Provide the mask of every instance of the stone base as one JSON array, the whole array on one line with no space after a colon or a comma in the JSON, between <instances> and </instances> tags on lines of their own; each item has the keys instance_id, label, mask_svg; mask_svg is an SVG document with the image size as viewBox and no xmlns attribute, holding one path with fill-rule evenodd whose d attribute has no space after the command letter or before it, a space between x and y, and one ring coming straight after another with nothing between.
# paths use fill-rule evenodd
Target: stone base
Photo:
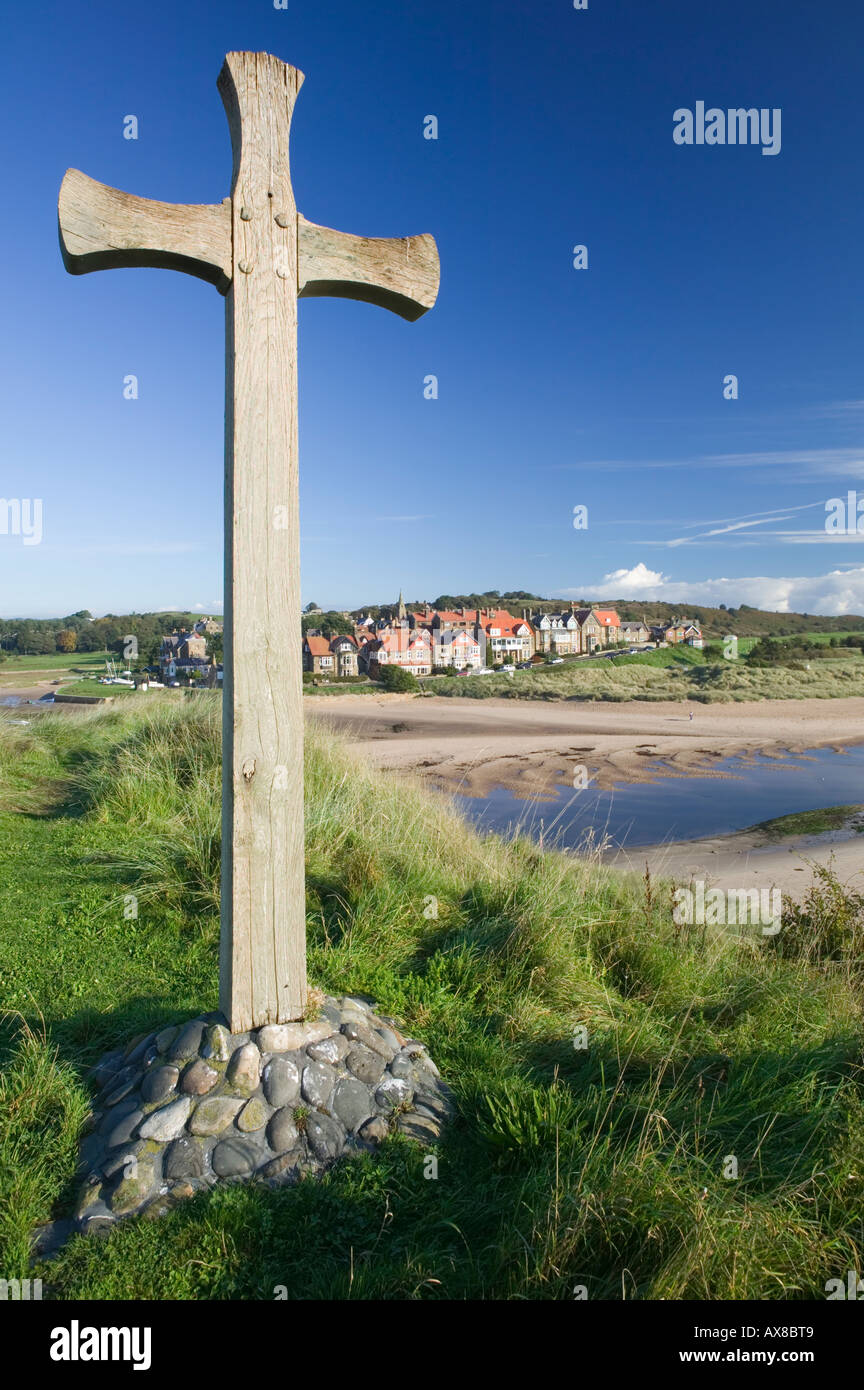
<instances>
[{"instance_id":1,"label":"stone base","mask_svg":"<svg viewBox=\"0 0 864 1390\"><path fill-rule=\"evenodd\" d=\"M400 1132L426 1145L435 1143L450 1109L449 1094L423 1044L404 1038L392 1020L376 1016L370 1004L357 997L325 998L314 1021L269 1026L232 1035L216 1013L134 1040L126 1050L105 1056L92 1073L101 1094L91 1130L81 1144L81 1171L86 1174L72 1229L87 1231L104 1230L126 1215L159 1216L180 1200L217 1183L256 1180L278 1186L324 1170L345 1152L373 1149L391 1132Z\"/></svg>"}]
</instances>

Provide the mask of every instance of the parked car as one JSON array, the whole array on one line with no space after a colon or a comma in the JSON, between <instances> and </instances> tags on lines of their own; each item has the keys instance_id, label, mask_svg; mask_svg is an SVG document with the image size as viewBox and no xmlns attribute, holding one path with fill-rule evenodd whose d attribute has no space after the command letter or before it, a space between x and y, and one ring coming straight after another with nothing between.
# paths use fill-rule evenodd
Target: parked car
<instances>
[{"instance_id":1,"label":"parked car","mask_svg":"<svg viewBox=\"0 0 864 1390\"><path fill-rule=\"evenodd\" d=\"M554 657L549 660L547 664L552 665L564 664L564 659L560 657Z\"/></svg>"}]
</instances>

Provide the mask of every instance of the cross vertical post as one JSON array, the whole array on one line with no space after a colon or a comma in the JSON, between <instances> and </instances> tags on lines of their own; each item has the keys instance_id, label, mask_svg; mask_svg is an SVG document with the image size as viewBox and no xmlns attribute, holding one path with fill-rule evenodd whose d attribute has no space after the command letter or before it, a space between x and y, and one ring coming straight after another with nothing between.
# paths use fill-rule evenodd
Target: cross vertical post
<instances>
[{"instance_id":1,"label":"cross vertical post","mask_svg":"<svg viewBox=\"0 0 864 1390\"><path fill-rule=\"evenodd\" d=\"M214 284L226 297L225 600L220 1007L234 1032L302 1017L306 1007L302 680L301 676L297 400L297 297L336 296L372 302L414 321L435 304L439 280L438 254L433 237L363 238L315 225L297 212L289 174L290 118L304 75L268 53L227 54L218 85L228 117L234 162L231 196L218 205L174 205L136 197L99 183L71 168L64 178L58 205L63 262L73 275L111 267L140 266L178 269Z\"/></svg>"},{"instance_id":2,"label":"cross vertical post","mask_svg":"<svg viewBox=\"0 0 864 1390\"><path fill-rule=\"evenodd\" d=\"M225 689L223 693L223 817L222 880L223 924L220 955L220 1008L227 1018L274 1022L301 1018L306 1005L302 675L298 629L301 610L297 401L297 220L288 162L290 122L303 75L268 55L229 54L219 79L234 151L232 199L233 278L226 299L225 568Z\"/></svg>"}]
</instances>

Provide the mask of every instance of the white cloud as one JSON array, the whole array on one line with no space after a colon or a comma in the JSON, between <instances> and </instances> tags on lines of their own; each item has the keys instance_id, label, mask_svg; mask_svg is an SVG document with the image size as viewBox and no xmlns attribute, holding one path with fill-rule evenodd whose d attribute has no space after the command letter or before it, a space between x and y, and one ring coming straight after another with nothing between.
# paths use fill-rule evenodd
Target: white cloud
<instances>
[{"instance_id":1,"label":"white cloud","mask_svg":"<svg viewBox=\"0 0 864 1390\"><path fill-rule=\"evenodd\" d=\"M612 572L604 576L604 584L611 584L627 592L643 592L647 589L660 586L667 582L666 577L660 572L650 570L640 561L635 567L629 570L621 569Z\"/></svg>"},{"instance_id":2,"label":"white cloud","mask_svg":"<svg viewBox=\"0 0 864 1390\"><path fill-rule=\"evenodd\" d=\"M592 589L605 598L623 600L633 597L651 601L718 606L721 602L734 608L743 603L768 611L809 613L829 616L864 614L864 566L846 566L819 576L716 578L693 582L675 580L659 572L651 571L641 562L632 569L620 569L607 574ZM560 597L580 597L591 591L592 586L580 585L579 589L558 591Z\"/></svg>"}]
</instances>

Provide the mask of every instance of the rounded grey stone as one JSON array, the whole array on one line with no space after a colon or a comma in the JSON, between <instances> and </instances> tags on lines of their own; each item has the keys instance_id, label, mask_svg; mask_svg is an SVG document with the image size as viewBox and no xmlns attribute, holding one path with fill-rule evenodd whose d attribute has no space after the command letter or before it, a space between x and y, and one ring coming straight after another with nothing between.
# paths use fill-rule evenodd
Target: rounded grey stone
<instances>
[{"instance_id":1,"label":"rounded grey stone","mask_svg":"<svg viewBox=\"0 0 864 1390\"><path fill-rule=\"evenodd\" d=\"M176 1038L180 1030L179 1025L173 1025L167 1027L157 1034L155 1040L155 1045L160 1053L164 1053L169 1048Z\"/></svg>"},{"instance_id":2,"label":"rounded grey stone","mask_svg":"<svg viewBox=\"0 0 864 1390\"><path fill-rule=\"evenodd\" d=\"M101 1058L91 1072L91 1077L95 1085L101 1089L112 1082L121 1068L123 1060L122 1051L116 1050Z\"/></svg>"},{"instance_id":3,"label":"rounded grey stone","mask_svg":"<svg viewBox=\"0 0 864 1390\"><path fill-rule=\"evenodd\" d=\"M280 1108L290 1104L298 1099L300 1091L300 1072L296 1064L289 1058L274 1057L264 1068L263 1079L264 1094L268 1102L276 1108Z\"/></svg>"},{"instance_id":4,"label":"rounded grey stone","mask_svg":"<svg viewBox=\"0 0 864 1390\"><path fill-rule=\"evenodd\" d=\"M152 1112L139 1128L139 1137L146 1139L153 1139L163 1142L176 1138L185 1126L192 1104L190 1097L184 1096Z\"/></svg>"},{"instance_id":5,"label":"rounded grey stone","mask_svg":"<svg viewBox=\"0 0 864 1390\"><path fill-rule=\"evenodd\" d=\"M132 1065L145 1062L145 1055L153 1045L155 1040L155 1035L151 1033L145 1036L129 1053L126 1059L127 1062Z\"/></svg>"},{"instance_id":6,"label":"rounded grey stone","mask_svg":"<svg viewBox=\"0 0 864 1390\"><path fill-rule=\"evenodd\" d=\"M413 1065L407 1057L399 1054L392 1062L388 1068L392 1076L402 1079L409 1080L413 1079L414 1073Z\"/></svg>"},{"instance_id":7,"label":"rounded grey stone","mask_svg":"<svg viewBox=\"0 0 864 1390\"><path fill-rule=\"evenodd\" d=\"M213 1170L219 1177L243 1176L252 1172L259 1157L259 1150L246 1139L234 1135L219 1142L214 1149L212 1155Z\"/></svg>"},{"instance_id":8,"label":"rounded grey stone","mask_svg":"<svg viewBox=\"0 0 864 1390\"><path fill-rule=\"evenodd\" d=\"M386 1121L378 1115L366 1121L361 1127L359 1133L360 1137L369 1142L380 1143L389 1135L389 1127Z\"/></svg>"},{"instance_id":9,"label":"rounded grey stone","mask_svg":"<svg viewBox=\"0 0 864 1390\"><path fill-rule=\"evenodd\" d=\"M127 1066L117 1074L111 1087L107 1091L101 1103L107 1108L112 1107L122 1100L134 1089L140 1074L137 1068Z\"/></svg>"},{"instance_id":10,"label":"rounded grey stone","mask_svg":"<svg viewBox=\"0 0 864 1390\"><path fill-rule=\"evenodd\" d=\"M420 1113L427 1113L440 1122L450 1114L451 1106L446 1096L437 1091L429 1089L415 1090L413 1104Z\"/></svg>"},{"instance_id":11,"label":"rounded grey stone","mask_svg":"<svg viewBox=\"0 0 864 1390\"><path fill-rule=\"evenodd\" d=\"M380 1036L371 1029L363 1024L348 1022L342 1025L342 1034L351 1041L359 1043L389 1061L393 1057L394 1050L389 1047Z\"/></svg>"},{"instance_id":12,"label":"rounded grey stone","mask_svg":"<svg viewBox=\"0 0 864 1390\"><path fill-rule=\"evenodd\" d=\"M186 1060L194 1056L198 1053L206 1024L200 1020L193 1020L185 1025L170 1050L170 1056L172 1060Z\"/></svg>"},{"instance_id":13,"label":"rounded grey stone","mask_svg":"<svg viewBox=\"0 0 864 1390\"><path fill-rule=\"evenodd\" d=\"M127 1144L131 1141L133 1133L144 1118L143 1109L137 1108L122 1117L105 1135L104 1140L105 1148L110 1149L119 1145Z\"/></svg>"},{"instance_id":14,"label":"rounded grey stone","mask_svg":"<svg viewBox=\"0 0 864 1390\"><path fill-rule=\"evenodd\" d=\"M175 1089L179 1076L179 1068L174 1065L163 1065L152 1070L145 1078L142 1084L141 1091L142 1097L145 1102L154 1103L163 1099Z\"/></svg>"},{"instance_id":15,"label":"rounded grey stone","mask_svg":"<svg viewBox=\"0 0 864 1390\"><path fill-rule=\"evenodd\" d=\"M268 1179L276 1179L289 1180L299 1174L304 1157L302 1148L297 1148L282 1154L263 1165L259 1172L261 1177Z\"/></svg>"},{"instance_id":16,"label":"rounded grey stone","mask_svg":"<svg viewBox=\"0 0 864 1390\"><path fill-rule=\"evenodd\" d=\"M198 1096L204 1095L214 1087L219 1079L219 1073L210 1066L202 1058L198 1058L185 1070L180 1086L181 1091L189 1095Z\"/></svg>"},{"instance_id":17,"label":"rounded grey stone","mask_svg":"<svg viewBox=\"0 0 864 1390\"><path fill-rule=\"evenodd\" d=\"M319 1042L311 1044L306 1048L306 1054L311 1059L333 1065L343 1060L347 1054L351 1045L347 1039L341 1034L337 1033Z\"/></svg>"},{"instance_id":18,"label":"rounded grey stone","mask_svg":"<svg viewBox=\"0 0 864 1390\"><path fill-rule=\"evenodd\" d=\"M312 1105L319 1107L326 1105L332 1091L334 1082L334 1075L332 1069L319 1062L310 1062L304 1067L302 1075L302 1094L304 1099Z\"/></svg>"},{"instance_id":19,"label":"rounded grey stone","mask_svg":"<svg viewBox=\"0 0 864 1390\"><path fill-rule=\"evenodd\" d=\"M379 1026L375 1031L394 1054L400 1051L401 1044L395 1033L390 1028Z\"/></svg>"},{"instance_id":20,"label":"rounded grey stone","mask_svg":"<svg viewBox=\"0 0 864 1390\"><path fill-rule=\"evenodd\" d=\"M259 1086L262 1058L258 1048L254 1043L249 1042L237 1050L232 1057L227 1070L227 1081L236 1089L251 1093Z\"/></svg>"},{"instance_id":21,"label":"rounded grey stone","mask_svg":"<svg viewBox=\"0 0 864 1390\"><path fill-rule=\"evenodd\" d=\"M267 1122L270 1112L268 1107L263 1100L258 1097L252 1097L244 1106L238 1115L235 1122L240 1131L246 1133L255 1132L263 1128Z\"/></svg>"},{"instance_id":22,"label":"rounded grey stone","mask_svg":"<svg viewBox=\"0 0 864 1390\"><path fill-rule=\"evenodd\" d=\"M267 1053L296 1051L311 1043L319 1042L333 1031L329 1020L323 1019L308 1022L304 1021L282 1024L266 1025L259 1030L257 1041L260 1049Z\"/></svg>"},{"instance_id":23,"label":"rounded grey stone","mask_svg":"<svg viewBox=\"0 0 864 1390\"><path fill-rule=\"evenodd\" d=\"M119 1104L102 1115L98 1128L98 1133L103 1136L111 1131L115 1125L124 1117L139 1109L139 1102L133 1097L128 1097Z\"/></svg>"},{"instance_id":24,"label":"rounded grey stone","mask_svg":"<svg viewBox=\"0 0 864 1390\"><path fill-rule=\"evenodd\" d=\"M403 1079L386 1076L378 1087L375 1093L375 1098L378 1104L385 1108L390 1108L411 1102L413 1091L410 1085Z\"/></svg>"},{"instance_id":25,"label":"rounded grey stone","mask_svg":"<svg viewBox=\"0 0 864 1390\"><path fill-rule=\"evenodd\" d=\"M270 1146L276 1153L280 1154L294 1148L297 1143L299 1135L294 1116L294 1112L289 1108L284 1108L277 1111L272 1117L268 1127L267 1136Z\"/></svg>"},{"instance_id":26,"label":"rounded grey stone","mask_svg":"<svg viewBox=\"0 0 864 1390\"><path fill-rule=\"evenodd\" d=\"M368 1049L361 1046L355 1046L348 1055L346 1064L349 1070L361 1081L370 1086L375 1086L380 1081L385 1069L385 1064L383 1059Z\"/></svg>"},{"instance_id":27,"label":"rounded grey stone","mask_svg":"<svg viewBox=\"0 0 864 1390\"><path fill-rule=\"evenodd\" d=\"M203 1176L205 1169L204 1151L201 1143L189 1135L183 1134L173 1141L166 1153L164 1163L164 1176L172 1180Z\"/></svg>"},{"instance_id":28,"label":"rounded grey stone","mask_svg":"<svg viewBox=\"0 0 864 1390\"><path fill-rule=\"evenodd\" d=\"M345 1133L341 1126L331 1117L321 1114L309 1115L306 1126L306 1135L310 1148L318 1159L325 1161L338 1157L344 1147Z\"/></svg>"},{"instance_id":29,"label":"rounded grey stone","mask_svg":"<svg viewBox=\"0 0 864 1390\"><path fill-rule=\"evenodd\" d=\"M411 1054L416 1065L429 1072L434 1078L439 1079L441 1074L438 1068L428 1055L423 1051L419 1052L415 1049Z\"/></svg>"},{"instance_id":30,"label":"rounded grey stone","mask_svg":"<svg viewBox=\"0 0 864 1390\"><path fill-rule=\"evenodd\" d=\"M399 1131L407 1136L420 1142L433 1143L437 1141L440 1136L440 1127L434 1118L425 1116L415 1112L400 1116L397 1125Z\"/></svg>"},{"instance_id":31,"label":"rounded grey stone","mask_svg":"<svg viewBox=\"0 0 864 1390\"><path fill-rule=\"evenodd\" d=\"M373 1107L367 1087L358 1080L344 1078L339 1081L335 1089L331 1108L336 1118L351 1132L356 1132L364 1122L373 1115Z\"/></svg>"},{"instance_id":32,"label":"rounded grey stone","mask_svg":"<svg viewBox=\"0 0 864 1390\"><path fill-rule=\"evenodd\" d=\"M207 1059L223 1061L228 1061L231 1054L231 1035L227 1028L218 1024L214 1024L207 1027L201 1049L201 1055Z\"/></svg>"},{"instance_id":33,"label":"rounded grey stone","mask_svg":"<svg viewBox=\"0 0 864 1390\"><path fill-rule=\"evenodd\" d=\"M365 1014L369 1013L372 1006L371 1002L358 996L345 995L339 1001L341 1009L354 1008Z\"/></svg>"},{"instance_id":34,"label":"rounded grey stone","mask_svg":"<svg viewBox=\"0 0 864 1390\"><path fill-rule=\"evenodd\" d=\"M200 1101L192 1113L188 1127L193 1135L210 1136L218 1134L232 1122L243 1104L242 1100L230 1097L211 1097Z\"/></svg>"}]
</instances>

